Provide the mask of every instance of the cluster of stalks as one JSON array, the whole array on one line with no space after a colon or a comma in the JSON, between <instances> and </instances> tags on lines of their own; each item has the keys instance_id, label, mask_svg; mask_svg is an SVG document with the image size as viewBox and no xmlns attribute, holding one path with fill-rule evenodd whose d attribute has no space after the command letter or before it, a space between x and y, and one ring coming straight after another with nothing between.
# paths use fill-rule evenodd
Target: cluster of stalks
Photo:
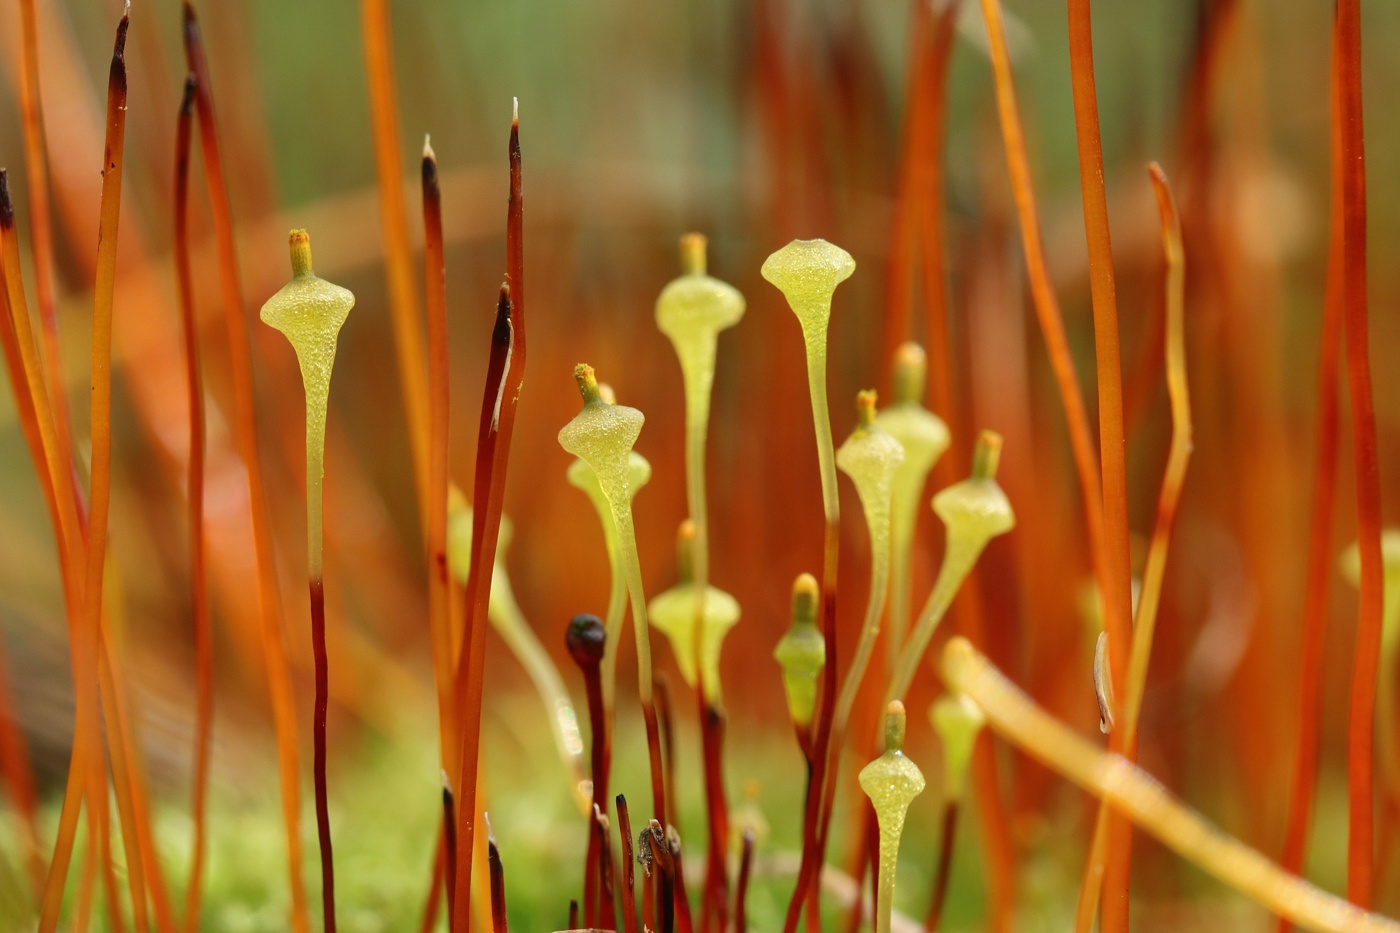
<instances>
[{"instance_id":1,"label":"cluster of stalks","mask_svg":"<svg viewBox=\"0 0 1400 933\"><path fill-rule=\"evenodd\" d=\"M585 858L571 889L557 892L572 929L742 933L762 835L755 819L729 806L722 642L741 617L739 602L713 581L706 452L721 333L743 320L746 298L709 272L703 235L681 237L680 275L659 293L654 321L676 349L684 391L685 519L677 535L677 584L647 600L632 505L653 466L634 449L646 420L582 362L572 372L583 406L557 435L572 460L566 477L595 507L612 578L605 615L577 614L562 637L586 696L588 752L564 681L521 613L504 567L506 481L527 356L523 173L518 107L508 130L504 278L493 304L484 372L470 500L452 478L447 257L437 157L425 139L421 163L424 274L421 316L404 200L386 2L365 0L365 37L394 335L421 528L443 789L441 822L421 929L507 928L505 871L480 780L488 627L498 631L539 689L578 810ZM1375 421L1368 359L1359 0L1338 0L1333 43L1333 222L1321 358L1322 394L1296 762L1281 865L1218 831L1134 764L1170 542L1192 448L1192 410L1186 379L1185 255L1181 218L1163 169L1150 164L1165 266L1163 362L1171 410L1171 443L1137 604L1130 563L1124 390L1087 0L1069 0L1071 67L1095 337L1097 444L1051 279L998 0L980 0L1026 274L1066 423L1103 626L1091 675L1108 748L1098 748L1038 707L978 651L978 608L935 653L944 691L928 712L941 752L940 834L922 927L939 929L951 886L960 812L971 794L979 811L995 929L1014 922L1014 879L992 736L1009 742L1100 799L1076 910L1076 930L1128 930L1133 824L1292 924L1323 931L1399 931L1400 925L1371 912L1377 857L1393 850L1400 817L1400 756L1395 747L1396 656L1400 656L1400 538L1382 548ZM196 651L191 863L180 912L158 854L111 594L112 341L127 95L124 11L109 71L90 374L90 463L84 464L73 435L54 313L53 262L33 0L21 0L20 68L30 231L40 328L33 327L19 255L16 202L0 169L0 336L19 419L56 539L76 701L73 743L61 809L47 857L33 775L10 717L0 708L3 780L22 817L24 858L40 933L59 929L81 817L86 834L70 928L88 930L100 886L111 925L167 933L201 927L214 694L205 517L206 415L190 238L191 148L197 131L219 268L237 443L251 527L259 633L277 744L291 930L313 929L303 878L300 745L271 526L261 469L250 340L209 71L193 6L182 8L187 77L176 114L173 232L188 414L191 631ZM791 626L774 650L805 775L800 846L783 931L824 929L823 878L843 767L861 766L850 922L870 916L878 933L895 929L898 856L907 815L927 781L905 749L910 703L941 627L990 542L1017 526L1011 499L997 482L1003 437L948 427L949 340L931 325L926 349L910 341L906 285L913 229L940 247L941 165L931 181L909 167L935 155L916 139L908 145L891 276L900 295L887 319L891 404L861 391L850 437L835 445L827 391L828 335L836 290L857 267L849 252L822 239L795 240L770 254L760 274L781 292L801 327L821 498L821 566L792 583ZM327 650L322 501L331 370L354 295L314 275L308 231L290 233L291 281L262 305L261 318L293 344L305 389L306 553L314 684L312 773L321 870L322 930L337 930L328 723L333 678ZM1348 735L1349 812L1347 900L1301 880L1320 756L1320 665L1332 548L1343 337L1352 418L1358 541L1344 563L1361 594ZM664 633L693 703L701 745L705 814L703 859L680 843L676 749L682 705L653 665L652 628ZM622 627L629 613L649 771L649 808L613 793ZM837 618L842 521L838 471L849 477L862 509L871 554L866 601L854 647L843 644ZM920 6L911 76L943 82L958 0ZM943 526L942 562L916 615L915 540L931 476L940 488L929 503ZM911 102L920 137L942 134L942 105L924 84ZM1388 831L1377 846L1373 757L1379 747ZM114 790L126 876L114 867L108 790ZM951 448L971 463L965 478L942 457Z\"/></svg>"}]
</instances>

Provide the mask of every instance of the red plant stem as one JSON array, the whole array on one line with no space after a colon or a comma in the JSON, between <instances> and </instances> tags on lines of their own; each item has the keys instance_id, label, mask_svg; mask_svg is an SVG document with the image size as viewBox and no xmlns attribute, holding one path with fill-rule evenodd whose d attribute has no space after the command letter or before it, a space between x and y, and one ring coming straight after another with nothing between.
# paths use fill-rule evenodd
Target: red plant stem
<instances>
[{"instance_id":1,"label":"red plant stem","mask_svg":"<svg viewBox=\"0 0 1400 933\"><path fill-rule=\"evenodd\" d=\"M493 933L508 933L506 910L504 869L496 841L493 836L488 835L488 865L490 876L490 893L492 924Z\"/></svg>"},{"instance_id":2,"label":"red plant stem","mask_svg":"<svg viewBox=\"0 0 1400 933\"><path fill-rule=\"evenodd\" d=\"M627 802L624 795L618 794L615 801L622 843L623 875L623 933L637 933L635 886L635 863L631 825Z\"/></svg>"},{"instance_id":3,"label":"red plant stem","mask_svg":"<svg viewBox=\"0 0 1400 933\"><path fill-rule=\"evenodd\" d=\"M642 926L644 931L656 930L655 911L657 879L654 874L649 873L643 880Z\"/></svg>"},{"instance_id":4,"label":"red plant stem","mask_svg":"<svg viewBox=\"0 0 1400 933\"><path fill-rule=\"evenodd\" d=\"M755 840L752 830L746 830L743 835L742 849L737 880L734 907L734 920L736 933L747 933L747 916L746 907L748 887L752 872Z\"/></svg>"},{"instance_id":5,"label":"red plant stem","mask_svg":"<svg viewBox=\"0 0 1400 933\"><path fill-rule=\"evenodd\" d=\"M192 4L187 0L183 6L185 51L188 70L196 76L196 105L206 188L213 220L234 396L234 429L238 450L246 471L256 570L256 599L278 751L279 782L287 850L292 933L311 933L302 869L300 780L294 695L284 641L275 556L259 457L251 357L232 216L218 140L212 88L198 21Z\"/></svg>"},{"instance_id":6,"label":"red plant stem","mask_svg":"<svg viewBox=\"0 0 1400 933\"><path fill-rule=\"evenodd\" d=\"M511 298L509 284L503 284L500 293L484 388L477 453L471 568L465 599L468 636L458 668L455 705L464 717L461 723L460 774L456 786L462 790L464 805L459 809L456 869L452 889L454 904L452 933L470 929L470 902L472 858L476 824L475 804L479 770L479 747L484 677L486 613L500 518L500 486L494 475L495 450L499 434L494 413L497 398L508 392L508 368L512 355Z\"/></svg>"},{"instance_id":7,"label":"red plant stem","mask_svg":"<svg viewBox=\"0 0 1400 933\"><path fill-rule=\"evenodd\" d=\"M66 395L54 296L54 250L38 54L37 18L34 0L22 0L19 4L21 25L19 85L27 185L30 232L37 301L41 328L40 332L49 399L53 414L58 455L69 468L72 481L77 484L77 473L72 468L71 422Z\"/></svg>"},{"instance_id":8,"label":"red plant stem","mask_svg":"<svg viewBox=\"0 0 1400 933\"><path fill-rule=\"evenodd\" d=\"M595 831L599 841L601 852L599 871L599 890L600 914L598 928L605 930L617 930L614 881L613 855L606 816L602 815L595 822Z\"/></svg>"},{"instance_id":9,"label":"red plant stem","mask_svg":"<svg viewBox=\"0 0 1400 933\"><path fill-rule=\"evenodd\" d=\"M321 577L312 577L309 582L311 613L311 630L314 658L315 682L315 695L313 721L313 774L318 837L321 855L323 921L325 933L335 933L336 927L332 841L329 820L327 785L327 712L329 691L325 628L324 587Z\"/></svg>"},{"instance_id":10,"label":"red plant stem","mask_svg":"<svg viewBox=\"0 0 1400 933\"><path fill-rule=\"evenodd\" d=\"M1081 188L1088 253L1097 368L1104 535L1102 561L1106 568L1099 575L1108 641L1111 677L1116 694L1124 697L1132 636L1132 604L1121 362L1113 258L1103 174L1103 161L1094 72L1090 0L1068 0L1071 76ZM1108 814L1102 920L1104 933L1124 933L1127 929L1132 831L1130 821L1118 814ZM1136 757L1135 743L1124 744L1124 732L1110 733L1110 747L1132 761Z\"/></svg>"},{"instance_id":11,"label":"red plant stem","mask_svg":"<svg viewBox=\"0 0 1400 933\"><path fill-rule=\"evenodd\" d=\"M716 927L722 931L728 928L728 884L726 855L729 845L729 815L724 791L723 750L726 721L724 711L717 706L706 703L702 692L697 692L702 739L707 810L709 825L709 847L702 907L701 929L707 932Z\"/></svg>"},{"instance_id":12,"label":"red plant stem","mask_svg":"<svg viewBox=\"0 0 1400 933\"><path fill-rule=\"evenodd\" d=\"M41 855L37 817L38 798L32 765L24 736L14 713L3 645L0 641L0 774L4 779L9 798L21 817L24 836L25 860L36 895L42 896L44 881L44 867Z\"/></svg>"},{"instance_id":13,"label":"red plant stem","mask_svg":"<svg viewBox=\"0 0 1400 933\"><path fill-rule=\"evenodd\" d=\"M402 191L403 171L392 52L392 33L387 0L362 0L362 29L380 215L396 355L405 408L407 431L422 526L426 535L428 506L429 392L413 271L413 252Z\"/></svg>"},{"instance_id":14,"label":"red plant stem","mask_svg":"<svg viewBox=\"0 0 1400 933\"><path fill-rule=\"evenodd\" d=\"M1334 568L1334 499L1338 468L1340 350L1343 321L1343 212L1342 163L1334 159L1332 169L1330 235L1319 348L1318 413L1308 557L1297 695L1298 727L1286 832L1280 866L1297 875L1303 866L1312 820L1321 747L1322 689L1330 584ZM1339 84L1335 54L1331 74L1332 111L1330 124L1334 151L1340 151L1341 116L1336 102ZM1280 917L1278 931L1285 933L1294 928L1290 921Z\"/></svg>"},{"instance_id":15,"label":"red plant stem","mask_svg":"<svg viewBox=\"0 0 1400 933\"><path fill-rule=\"evenodd\" d=\"M958 800L949 800L944 808L939 850L932 897L924 925L925 933L936 933L940 926L950 878L956 835L959 807Z\"/></svg>"},{"instance_id":16,"label":"red plant stem","mask_svg":"<svg viewBox=\"0 0 1400 933\"><path fill-rule=\"evenodd\" d=\"M1340 166L1342 187L1343 281L1347 373L1351 411L1360 558L1360 603L1348 730L1348 899L1359 907L1368 908L1373 894L1373 789L1374 723L1383 608L1383 573L1380 543L1380 498L1374 405L1369 357L1366 270L1366 184L1362 104L1360 0L1337 0L1334 24L1338 91L1336 102L1340 115L1340 148L1333 151L1333 163Z\"/></svg>"},{"instance_id":17,"label":"red plant stem","mask_svg":"<svg viewBox=\"0 0 1400 933\"><path fill-rule=\"evenodd\" d=\"M460 856L471 851L475 836L475 816L487 608L503 500L511 437L526 359L523 239L523 185L518 114L513 117L508 146L510 184L507 217L507 284L502 287L493 334L479 428L475 479L471 573L466 591L468 639L457 676L456 707L465 718L458 726L462 734L461 778L455 785L471 805L461 807L459 814L459 855L454 892L456 911L454 933L469 929L470 858Z\"/></svg>"},{"instance_id":18,"label":"red plant stem","mask_svg":"<svg viewBox=\"0 0 1400 933\"><path fill-rule=\"evenodd\" d=\"M450 905L450 893L444 869L446 847L445 838L445 828L448 823L444 823L440 828L436 839L434 860L423 912L423 918L419 927L419 933L434 933L437 927L437 921L443 894L447 892L446 900Z\"/></svg>"},{"instance_id":19,"label":"red plant stem","mask_svg":"<svg viewBox=\"0 0 1400 933\"><path fill-rule=\"evenodd\" d=\"M442 873L443 889L447 906L448 928L451 929L455 912L453 889L455 883L457 859L457 817L455 803L455 796L450 786L445 784L442 793L442 802L444 819L443 826L443 846L444 860L439 869Z\"/></svg>"},{"instance_id":20,"label":"red plant stem","mask_svg":"<svg viewBox=\"0 0 1400 933\"><path fill-rule=\"evenodd\" d=\"M450 774L458 770L454 759L456 730L452 700L453 667L450 618L450 588L447 549L447 504L449 477L450 423L450 398L446 277L439 181L435 156L426 141L421 168L425 245L424 252L429 352L429 454L426 543L429 586L429 614L434 672L438 699L440 755L442 768Z\"/></svg>"},{"instance_id":21,"label":"red plant stem","mask_svg":"<svg viewBox=\"0 0 1400 933\"><path fill-rule=\"evenodd\" d=\"M952 354L949 345L945 228L946 127L948 102L947 86L960 0L948 0L939 12L933 29L926 82L934 91L929 107L927 134L931 140L926 162L928 177L924 194L921 228L924 237L921 268L926 306L925 340L929 356L929 405L951 425L953 421Z\"/></svg>"},{"instance_id":22,"label":"red plant stem","mask_svg":"<svg viewBox=\"0 0 1400 933\"><path fill-rule=\"evenodd\" d=\"M673 902L676 918L676 928L679 933L693 933L694 927L684 875L682 852L678 840L676 845L670 849L672 869L666 876L673 885Z\"/></svg>"},{"instance_id":23,"label":"red plant stem","mask_svg":"<svg viewBox=\"0 0 1400 933\"><path fill-rule=\"evenodd\" d=\"M579 929L578 925L579 919L579 904L577 899L570 899L567 922L569 931Z\"/></svg>"},{"instance_id":24,"label":"red plant stem","mask_svg":"<svg viewBox=\"0 0 1400 933\"><path fill-rule=\"evenodd\" d=\"M678 799L675 782L676 767L675 744L675 736L673 724L670 683L665 675L655 677L655 686L656 708L662 749L664 756L664 765L662 772L666 790L665 797L671 800ZM658 816L658 820L664 820L665 816ZM658 810L664 809L658 804Z\"/></svg>"},{"instance_id":25,"label":"red plant stem","mask_svg":"<svg viewBox=\"0 0 1400 933\"><path fill-rule=\"evenodd\" d=\"M204 399L189 250L188 211L189 169L194 106L197 78L192 74L187 77L177 123L175 166L175 264L183 335L185 347L186 385L189 413L189 456L187 481L190 516L190 557L196 666L196 721L192 813L194 829L185 911L185 930L189 933L198 931L205 851L205 816L210 760L213 710L213 677L212 632L207 593L204 532L204 505L206 438Z\"/></svg>"},{"instance_id":26,"label":"red plant stem","mask_svg":"<svg viewBox=\"0 0 1400 933\"><path fill-rule=\"evenodd\" d=\"M607 795L607 776L604 733L606 726L600 674L600 662L606 637L605 628L595 616L580 616L571 621L566 639L570 652L584 679L589 721L592 798L592 807L588 820L588 834L584 878L584 921L590 929L597 925L601 860L607 837L600 832L600 822L604 817Z\"/></svg>"},{"instance_id":27,"label":"red plant stem","mask_svg":"<svg viewBox=\"0 0 1400 933\"><path fill-rule=\"evenodd\" d=\"M825 651L822 688L804 809L803 853L796 884L784 922L784 933L794 933L810 888L816 890L826 841L821 818L828 757L837 691L837 645L836 628L837 568L839 553L839 521L827 519L824 530L824 553L822 583L822 620ZM820 917L808 917L818 922Z\"/></svg>"}]
</instances>

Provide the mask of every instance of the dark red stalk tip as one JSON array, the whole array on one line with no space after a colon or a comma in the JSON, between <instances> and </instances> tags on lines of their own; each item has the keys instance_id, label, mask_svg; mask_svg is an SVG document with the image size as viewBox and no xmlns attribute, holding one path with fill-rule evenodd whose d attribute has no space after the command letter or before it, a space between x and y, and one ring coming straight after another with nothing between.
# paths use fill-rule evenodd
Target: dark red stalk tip
<instances>
[{"instance_id":1,"label":"dark red stalk tip","mask_svg":"<svg viewBox=\"0 0 1400 933\"><path fill-rule=\"evenodd\" d=\"M572 659L585 672L600 665L605 652L607 634L605 625L597 616L589 614L580 614L571 619L566 634L566 646Z\"/></svg>"},{"instance_id":2,"label":"dark red stalk tip","mask_svg":"<svg viewBox=\"0 0 1400 933\"><path fill-rule=\"evenodd\" d=\"M570 899L569 904L567 929L571 930L575 930L579 929L578 925L579 915L579 904L577 899Z\"/></svg>"},{"instance_id":3,"label":"dark red stalk tip","mask_svg":"<svg viewBox=\"0 0 1400 933\"><path fill-rule=\"evenodd\" d=\"M0 168L0 228L6 231L13 231L15 218L13 204L9 188L7 168Z\"/></svg>"}]
</instances>

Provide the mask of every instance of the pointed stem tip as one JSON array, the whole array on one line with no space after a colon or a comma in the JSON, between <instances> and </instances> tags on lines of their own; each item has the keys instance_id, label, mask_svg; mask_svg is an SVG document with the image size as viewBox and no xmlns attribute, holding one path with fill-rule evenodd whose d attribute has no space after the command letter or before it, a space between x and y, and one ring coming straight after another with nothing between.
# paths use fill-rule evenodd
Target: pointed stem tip
<instances>
[{"instance_id":1,"label":"pointed stem tip","mask_svg":"<svg viewBox=\"0 0 1400 933\"><path fill-rule=\"evenodd\" d=\"M309 275L313 273L311 248L308 232L304 229L295 229L289 235L289 246L291 266L295 276Z\"/></svg>"}]
</instances>

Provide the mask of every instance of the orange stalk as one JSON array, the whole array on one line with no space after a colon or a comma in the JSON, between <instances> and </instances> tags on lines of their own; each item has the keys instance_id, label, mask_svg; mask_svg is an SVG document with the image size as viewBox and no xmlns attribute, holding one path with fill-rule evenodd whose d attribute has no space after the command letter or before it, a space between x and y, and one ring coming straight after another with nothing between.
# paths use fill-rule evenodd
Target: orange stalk
<instances>
[{"instance_id":1,"label":"orange stalk","mask_svg":"<svg viewBox=\"0 0 1400 933\"><path fill-rule=\"evenodd\" d=\"M1157 515L1151 540L1132 637L1131 656L1122 708L1118 713L1115 728L1121 748L1136 749L1138 723L1145 690L1171 535L1192 449L1192 418L1186 371L1184 329L1184 289L1185 259L1179 216L1165 174L1155 162L1148 166L1157 202L1167 269L1166 324L1166 370L1172 417L1172 433L1167 464L1158 499ZM1078 910L1076 929L1084 933L1091 929L1094 909L1105 875L1110 829L1109 805L1101 800Z\"/></svg>"},{"instance_id":2,"label":"orange stalk","mask_svg":"<svg viewBox=\"0 0 1400 933\"><path fill-rule=\"evenodd\" d=\"M191 141L197 80L192 73L187 78L177 124L175 164L174 256L185 353L186 385L189 413L189 458L187 480L190 515L190 561L196 665L196 714L192 814L194 824L191 860L185 906L184 926L187 933L197 933L202 895L205 848L205 815L210 762L213 707L212 627L209 611L205 563L204 506L206 435L202 376L189 250L188 205Z\"/></svg>"},{"instance_id":3,"label":"orange stalk","mask_svg":"<svg viewBox=\"0 0 1400 933\"><path fill-rule=\"evenodd\" d=\"M52 223L42 104L39 77L37 20L34 0L20 0L21 27L19 84L29 208L31 240L42 349L50 402L53 412L58 455L66 463L72 463L72 435L58 335L53 282L54 272Z\"/></svg>"},{"instance_id":4,"label":"orange stalk","mask_svg":"<svg viewBox=\"0 0 1400 933\"><path fill-rule=\"evenodd\" d=\"M307 902L302 873L302 845L300 829L300 795L295 705L283 634L276 566L258 449L250 344L240 283L233 223L218 140L211 84L198 23L192 4L186 0L183 10L187 68L196 76L196 103L206 186L213 218L234 394L234 427L239 453L247 473L250 514L257 571L257 604L276 735L284 827L288 850L288 873L291 897L291 920L294 933L310 933Z\"/></svg>"},{"instance_id":5,"label":"orange stalk","mask_svg":"<svg viewBox=\"0 0 1400 933\"><path fill-rule=\"evenodd\" d=\"M1103 160L1094 72L1090 0L1068 0L1071 76L1081 188L1088 253L1095 338L1104 530L1100 583L1108 642L1111 678L1118 696L1124 695L1133 631L1121 362L1115 280L1103 171ZM1104 933L1121 933L1127 929L1132 832L1129 820L1105 810L1109 817L1105 837L1105 900L1103 906ZM1131 733L1116 731L1110 735L1110 746L1132 761L1136 756Z\"/></svg>"},{"instance_id":6,"label":"orange stalk","mask_svg":"<svg viewBox=\"0 0 1400 933\"><path fill-rule=\"evenodd\" d=\"M1283 869L1297 874L1303 866L1312 820L1321 748L1322 688L1330 583L1334 569L1334 499L1338 468L1340 350L1343 320L1342 164L1334 159L1331 182L1331 211L1327 269L1319 346L1318 419L1307 570L1297 698L1298 730L1286 831L1281 861ZM1338 73L1335 58L1331 72L1332 111L1331 118L1332 145L1340 151L1340 114L1336 104ZM1279 919L1279 933L1293 929L1288 919Z\"/></svg>"},{"instance_id":7,"label":"orange stalk","mask_svg":"<svg viewBox=\"0 0 1400 933\"><path fill-rule=\"evenodd\" d=\"M1104 533L1104 516L1098 467L1084 406L1059 307L1048 272L1026 146L1014 87L999 0L979 0L987 26L1000 123L1035 311L1045 340L1065 414L1077 476L1080 485L1095 574L1103 593L1108 593Z\"/></svg>"},{"instance_id":8,"label":"orange stalk","mask_svg":"<svg viewBox=\"0 0 1400 933\"><path fill-rule=\"evenodd\" d=\"M392 34L387 0L362 0L363 37L379 203L393 329L401 385L404 396L408 437L422 524L425 535L428 525L429 490L430 404L423 335L418 318L418 304L412 268L413 249L410 242L407 214L402 195L403 173L392 51Z\"/></svg>"},{"instance_id":9,"label":"orange stalk","mask_svg":"<svg viewBox=\"0 0 1400 933\"><path fill-rule=\"evenodd\" d=\"M426 139L422 161L422 192L425 238L425 274L429 345L429 407L430 429L427 541L427 567L429 583L429 613L434 671L439 705L440 754L443 768L450 774L458 772L453 737L457 736L452 701L453 662L450 611L450 578L447 553L447 505L449 474L449 441L450 413L447 299L440 192L435 155Z\"/></svg>"},{"instance_id":10,"label":"orange stalk","mask_svg":"<svg viewBox=\"0 0 1400 933\"><path fill-rule=\"evenodd\" d=\"M1374 724L1383 608L1383 572L1380 542L1380 497L1374 404L1369 358L1366 268L1366 185L1362 104L1360 0L1337 0L1334 23L1334 53L1339 85L1335 101L1340 119L1340 134L1334 138L1333 165L1340 167L1342 195L1342 293L1345 318L1346 364L1351 411L1360 558L1360 608L1352 678L1348 741L1349 834L1348 839L1348 900L1360 907L1368 907L1372 899L1374 850L1373 793Z\"/></svg>"},{"instance_id":11,"label":"orange stalk","mask_svg":"<svg viewBox=\"0 0 1400 933\"><path fill-rule=\"evenodd\" d=\"M509 183L506 242L507 283L502 286L493 333L480 415L475 479L471 571L465 594L468 636L457 671L455 705L462 712L460 778L455 784L462 802L458 809L457 864L452 889L452 933L470 930L470 895L478 802L479 750L488 604L502 509L510 446L526 359L523 239L523 180L517 109L513 116L508 145ZM654 731L649 719L649 734Z\"/></svg>"}]
</instances>

